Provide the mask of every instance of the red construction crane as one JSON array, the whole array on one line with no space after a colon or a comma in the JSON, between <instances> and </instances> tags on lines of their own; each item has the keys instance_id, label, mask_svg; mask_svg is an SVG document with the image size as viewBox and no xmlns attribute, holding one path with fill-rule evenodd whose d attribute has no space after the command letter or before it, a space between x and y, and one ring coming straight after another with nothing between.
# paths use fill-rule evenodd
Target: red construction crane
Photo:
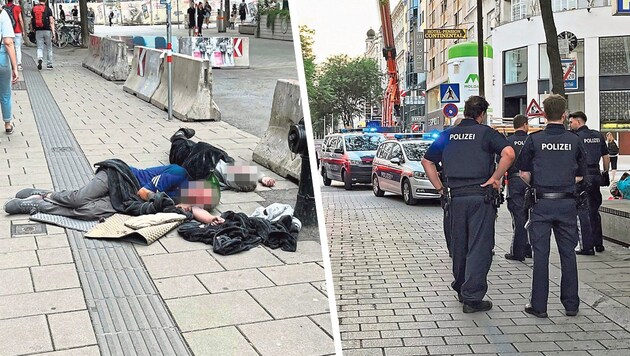
<instances>
[{"instance_id":1,"label":"red construction crane","mask_svg":"<svg viewBox=\"0 0 630 356\"><path fill-rule=\"evenodd\" d=\"M395 126L393 115L400 116L400 105L401 101L399 85L399 80L397 71L396 54L394 35L393 31L389 0L377 0L380 13L383 37L383 52L387 65L387 71L388 81L383 100L382 126L387 127Z\"/></svg>"}]
</instances>

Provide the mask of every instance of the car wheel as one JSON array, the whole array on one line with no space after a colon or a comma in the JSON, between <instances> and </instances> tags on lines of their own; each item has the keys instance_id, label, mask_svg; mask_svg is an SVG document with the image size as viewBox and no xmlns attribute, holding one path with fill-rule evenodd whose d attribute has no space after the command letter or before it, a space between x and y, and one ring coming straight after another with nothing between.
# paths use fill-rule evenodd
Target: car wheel
<instances>
[{"instance_id":1,"label":"car wheel","mask_svg":"<svg viewBox=\"0 0 630 356\"><path fill-rule=\"evenodd\" d=\"M379 184L378 177L375 175L374 174L372 182L373 190L374 195L378 197L383 197L385 192L384 191L380 189Z\"/></svg>"},{"instance_id":2,"label":"car wheel","mask_svg":"<svg viewBox=\"0 0 630 356\"><path fill-rule=\"evenodd\" d=\"M408 179L405 179L403 182L402 190L404 202L408 205L413 205L417 204L417 199L414 198L412 194L412 188L410 183Z\"/></svg>"},{"instance_id":3,"label":"car wheel","mask_svg":"<svg viewBox=\"0 0 630 356\"><path fill-rule=\"evenodd\" d=\"M353 188L351 178L347 175L345 170L342 170L342 179L344 183L344 188L347 190L352 190Z\"/></svg>"},{"instance_id":4,"label":"car wheel","mask_svg":"<svg viewBox=\"0 0 630 356\"><path fill-rule=\"evenodd\" d=\"M322 174L323 182L325 186L330 186L331 184L331 179L327 177L326 169L322 168Z\"/></svg>"}]
</instances>

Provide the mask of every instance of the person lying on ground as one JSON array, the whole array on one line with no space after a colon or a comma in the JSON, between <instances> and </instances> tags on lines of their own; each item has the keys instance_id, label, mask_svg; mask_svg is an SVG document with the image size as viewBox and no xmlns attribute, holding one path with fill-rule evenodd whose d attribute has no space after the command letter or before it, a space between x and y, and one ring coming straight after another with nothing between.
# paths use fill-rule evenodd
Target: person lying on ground
<instances>
[{"instance_id":1,"label":"person lying on ground","mask_svg":"<svg viewBox=\"0 0 630 356\"><path fill-rule=\"evenodd\" d=\"M620 178L616 185L619 192L619 195L624 199L630 199L630 173L626 172L620 177Z\"/></svg>"},{"instance_id":2,"label":"person lying on ground","mask_svg":"<svg viewBox=\"0 0 630 356\"><path fill-rule=\"evenodd\" d=\"M196 189L200 184L200 177L192 176L183 168L177 165L168 165L141 169L129 166L121 160L111 159L96 164L96 174L86 185L76 190L68 190L57 192L49 190L28 188L20 190L13 199L9 200L3 207L7 214L34 214L38 212L64 216L84 220L96 220L109 217L117 212L134 216L162 212L173 212L192 213L193 217L198 216L206 223L220 222L216 218L191 207L205 207L204 203L210 203L217 199L219 189ZM179 207L175 206L176 202L186 204Z\"/></svg>"},{"instance_id":3,"label":"person lying on ground","mask_svg":"<svg viewBox=\"0 0 630 356\"><path fill-rule=\"evenodd\" d=\"M183 167L192 174L203 176L207 176L213 172L219 181L222 189L244 192L254 191L259 183L265 187L273 187L277 183L274 179L258 172L257 167L243 162L237 162L225 151L206 142L195 142L189 139L195 135L195 130L188 128L181 128L170 138L171 144L169 155L169 162L172 164L177 164Z\"/></svg>"}]
</instances>

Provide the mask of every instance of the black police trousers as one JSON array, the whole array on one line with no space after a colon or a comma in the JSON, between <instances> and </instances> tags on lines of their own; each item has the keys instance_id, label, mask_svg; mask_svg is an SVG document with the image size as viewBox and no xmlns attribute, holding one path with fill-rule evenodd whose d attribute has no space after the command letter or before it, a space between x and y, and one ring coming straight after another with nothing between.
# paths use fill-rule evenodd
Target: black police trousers
<instances>
[{"instance_id":1,"label":"black police trousers","mask_svg":"<svg viewBox=\"0 0 630 356\"><path fill-rule=\"evenodd\" d=\"M443 229L445 237L447 248L450 256L452 256L451 243L452 245L451 224L450 214L448 210L449 209L444 209L443 220Z\"/></svg>"},{"instance_id":2,"label":"black police trousers","mask_svg":"<svg viewBox=\"0 0 630 356\"><path fill-rule=\"evenodd\" d=\"M455 291L462 295L464 303L471 304L481 301L487 292L487 277L492 261L492 252L495 242L495 228L496 210L484 197L485 196L469 196L453 197L449 209L451 224L451 245L454 281L451 286Z\"/></svg>"},{"instance_id":3,"label":"black police trousers","mask_svg":"<svg viewBox=\"0 0 630 356\"><path fill-rule=\"evenodd\" d=\"M577 215L575 199L540 199L534 206L530 214L529 238L532 246L534 263L532 283L531 304L534 309L539 312L546 312L549 290L549 270L550 238L552 230L559 250L562 276L561 281L561 302L566 310L573 311L579 308L578 285L578 276L575 249L578 242L576 214Z\"/></svg>"},{"instance_id":4,"label":"black police trousers","mask_svg":"<svg viewBox=\"0 0 630 356\"><path fill-rule=\"evenodd\" d=\"M578 214L580 226L580 244L582 250L591 250L596 246L603 246L603 241L601 221L601 216L599 212L599 209L602 203L602 195L600 190L601 176L599 175L588 175L584 177L584 183L587 186L586 191L588 199L586 206L580 207L578 210Z\"/></svg>"},{"instance_id":5,"label":"black police trousers","mask_svg":"<svg viewBox=\"0 0 630 356\"><path fill-rule=\"evenodd\" d=\"M525 226L528 216L528 212L524 207L525 191L527 184L521 179L517 177L511 177L508 183L508 191L507 206L512 216L513 236L510 250L510 254L517 258L524 258L530 248L527 233Z\"/></svg>"}]
</instances>

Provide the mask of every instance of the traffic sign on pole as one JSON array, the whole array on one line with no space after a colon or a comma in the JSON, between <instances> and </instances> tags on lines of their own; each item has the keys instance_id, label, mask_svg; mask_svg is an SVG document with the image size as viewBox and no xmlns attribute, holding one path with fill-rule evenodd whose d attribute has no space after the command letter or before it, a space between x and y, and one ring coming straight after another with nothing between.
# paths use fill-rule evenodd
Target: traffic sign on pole
<instances>
[{"instance_id":1,"label":"traffic sign on pole","mask_svg":"<svg viewBox=\"0 0 630 356\"><path fill-rule=\"evenodd\" d=\"M456 117L458 113L458 108L455 104L451 103L449 103L445 105L443 109L443 113L445 116L446 117L450 119Z\"/></svg>"},{"instance_id":2,"label":"traffic sign on pole","mask_svg":"<svg viewBox=\"0 0 630 356\"><path fill-rule=\"evenodd\" d=\"M171 0L160 0L160 2L165 1L167 8L167 46L167 65L168 83L167 87L168 95L168 121L172 120L173 116L173 103L172 66L172 39L171 32L172 34L171 23Z\"/></svg>"},{"instance_id":3,"label":"traffic sign on pole","mask_svg":"<svg viewBox=\"0 0 630 356\"><path fill-rule=\"evenodd\" d=\"M440 97L441 103L460 103L460 88L459 83L448 83L446 84L440 84Z\"/></svg>"},{"instance_id":4,"label":"traffic sign on pole","mask_svg":"<svg viewBox=\"0 0 630 356\"><path fill-rule=\"evenodd\" d=\"M531 117L539 117L544 116L543 110L542 109L535 99L532 99L526 110L526 116Z\"/></svg>"}]
</instances>

